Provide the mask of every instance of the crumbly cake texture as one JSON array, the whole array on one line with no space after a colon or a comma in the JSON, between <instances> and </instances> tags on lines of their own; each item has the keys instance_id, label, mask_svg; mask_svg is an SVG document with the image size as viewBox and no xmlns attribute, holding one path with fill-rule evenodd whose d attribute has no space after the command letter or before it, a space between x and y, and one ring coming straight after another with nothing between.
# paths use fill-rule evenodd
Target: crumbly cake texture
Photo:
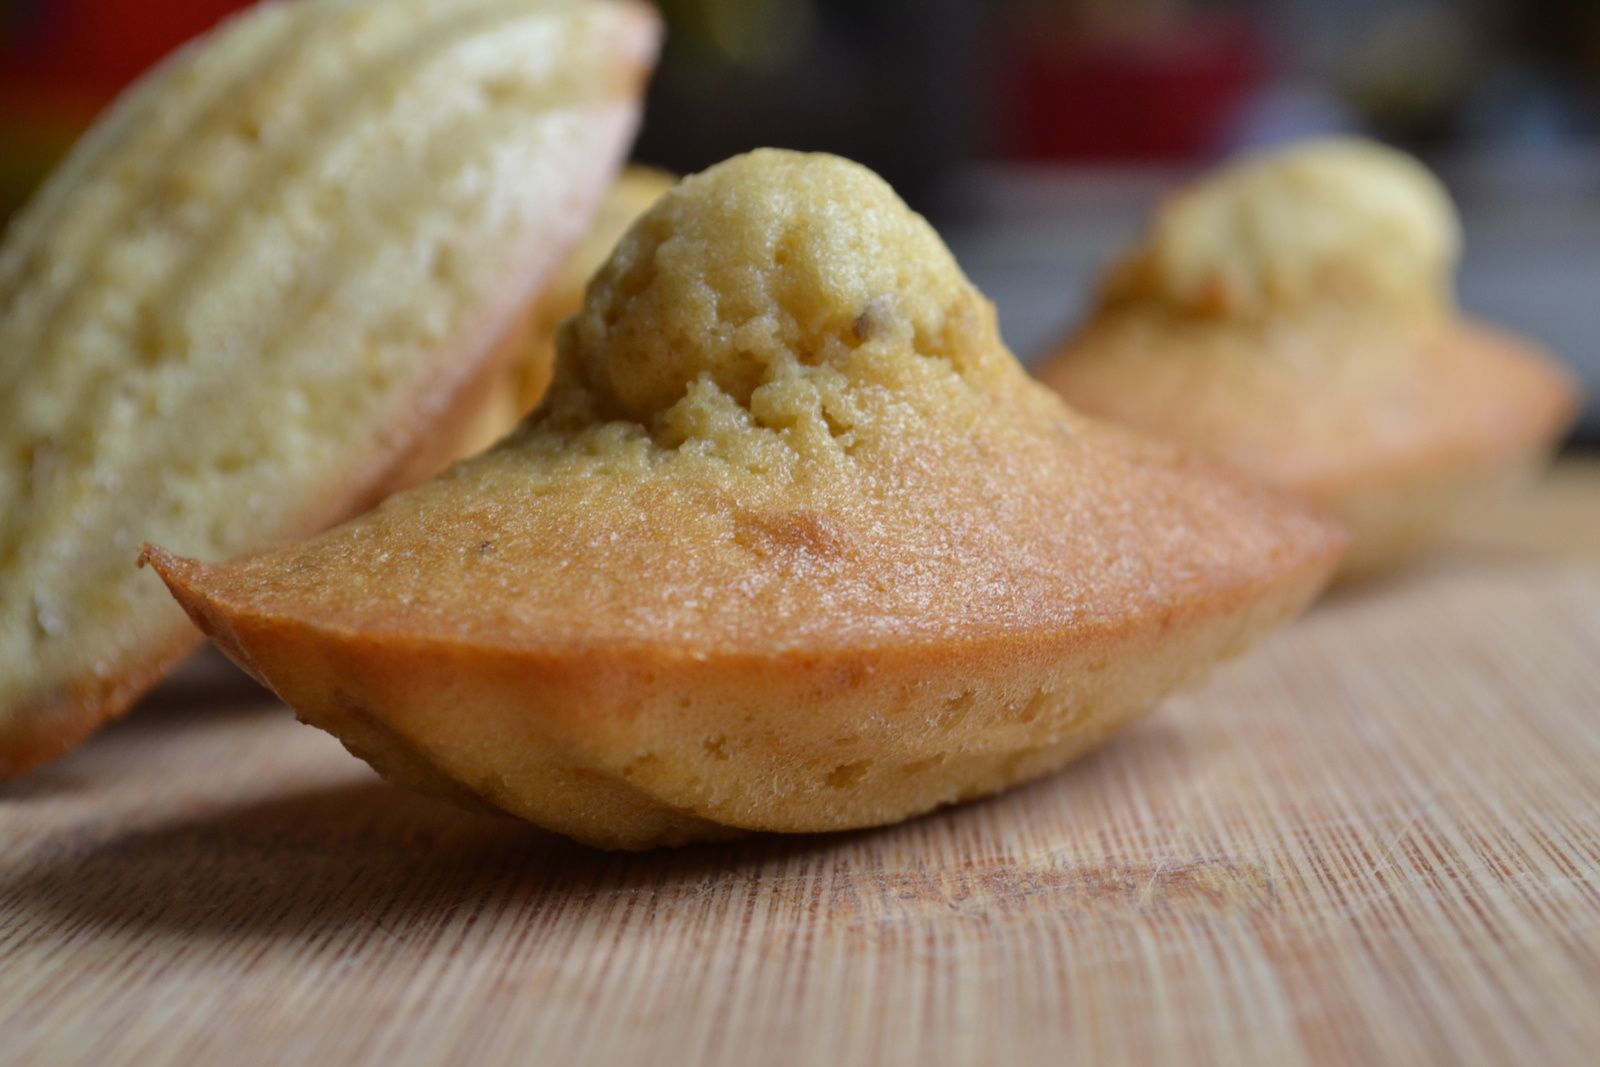
<instances>
[{"instance_id":1,"label":"crumbly cake texture","mask_svg":"<svg viewBox=\"0 0 1600 1067\"><path fill-rule=\"evenodd\" d=\"M1001 344L992 307L966 280L933 230L872 173L838 158L767 150L736 158L678 185L633 227L592 282L583 311L565 326L555 380L546 404L505 443L318 539L235 564L211 567L152 548L148 556L198 623L239 662L388 777L437 793L492 805L597 846L640 849L756 830L821 831L882 824L985 793L1058 767L1309 601L1343 550L1343 533L1296 501L1075 413L1030 379Z\"/></svg>"},{"instance_id":2,"label":"crumbly cake texture","mask_svg":"<svg viewBox=\"0 0 1600 1067\"><path fill-rule=\"evenodd\" d=\"M567 257L528 315L525 327L514 332L509 339L515 350L508 356L506 370L494 381L491 394L480 407L457 452L462 456L475 455L497 442L540 403L549 385L554 368L556 335L562 322L580 310L588 281L601 266L630 226L676 182L674 175L649 167L634 165L626 167L604 197L587 232Z\"/></svg>"},{"instance_id":3,"label":"crumbly cake texture","mask_svg":"<svg viewBox=\"0 0 1600 1067\"><path fill-rule=\"evenodd\" d=\"M677 183L676 176L651 167L627 166L604 199L588 231L564 263L538 304L538 337L546 346L545 363L525 365L521 383L521 398L529 411L543 398L553 372L556 336L563 322L581 311L590 279L606 264L613 250L636 221Z\"/></svg>"},{"instance_id":4,"label":"crumbly cake texture","mask_svg":"<svg viewBox=\"0 0 1600 1067\"><path fill-rule=\"evenodd\" d=\"M647 6L603 0L299 0L258 6L180 52L140 82L97 124L9 229L0 260L0 666L0 778L60 754L127 705L200 639L153 575L135 568L141 542L154 540L207 559L227 558L320 530L366 507L391 485L439 467L453 426L465 417L505 332L581 235L631 136L658 29Z\"/></svg>"},{"instance_id":5,"label":"crumbly cake texture","mask_svg":"<svg viewBox=\"0 0 1600 1067\"><path fill-rule=\"evenodd\" d=\"M1070 402L1086 412L1187 445L1312 499L1347 523L1355 537L1346 576L1373 572L1403 560L1436 539L1457 516L1529 478L1577 415L1578 394L1570 375L1534 345L1457 314L1452 285L1461 240L1455 212L1442 186L1418 162L1369 142L1318 141L1233 164L1181 191L1159 210L1147 236L1109 275L1102 300L1090 319L1037 373Z\"/></svg>"}]
</instances>

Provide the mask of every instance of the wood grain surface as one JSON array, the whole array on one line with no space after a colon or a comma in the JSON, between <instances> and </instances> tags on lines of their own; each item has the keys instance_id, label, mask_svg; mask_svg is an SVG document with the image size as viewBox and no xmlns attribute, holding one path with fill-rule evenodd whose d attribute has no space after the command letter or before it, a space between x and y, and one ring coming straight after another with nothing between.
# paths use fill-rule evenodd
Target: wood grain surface
<instances>
[{"instance_id":1,"label":"wood grain surface","mask_svg":"<svg viewBox=\"0 0 1600 1067\"><path fill-rule=\"evenodd\" d=\"M1390 583L1344 592L1075 767L1024 789L884 831L624 857L591 853L507 820L465 813L394 789L213 660L189 669L148 706L68 760L0 790L0 1061L9 1064L611 1064L1504 1063L1594 1063L1600 1046L1600 573L1527 551L1512 525ZM1600 477L1580 475L1564 546L1593 551Z\"/></svg>"}]
</instances>

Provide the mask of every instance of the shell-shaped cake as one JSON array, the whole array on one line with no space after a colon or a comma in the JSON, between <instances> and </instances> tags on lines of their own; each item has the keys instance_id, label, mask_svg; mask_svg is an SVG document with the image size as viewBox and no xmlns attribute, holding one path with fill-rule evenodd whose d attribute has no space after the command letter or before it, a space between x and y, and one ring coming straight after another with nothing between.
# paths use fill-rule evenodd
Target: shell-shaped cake
<instances>
[{"instance_id":1,"label":"shell-shaped cake","mask_svg":"<svg viewBox=\"0 0 1600 1067\"><path fill-rule=\"evenodd\" d=\"M879 825L997 790L1059 767L1306 604L1324 585L1345 545L1342 532L1295 499L1078 414L1028 377L1001 341L992 307L966 279L934 231L871 172L838 158L767 150L736 158L677 185L632 228L591 283L584 308L564 329L553 389L540 410L502 445L314 540L232 564L209 565L153 548L149 556L190 614L232 657L388 777L435 793L483 802L594 845L635 849L759 830L807 832Z\"/></svg>"},{"instance_id":2,"label":"shell-shaped cake","mask_svg":"<svg viewBox=\"0 0 1600 1067\"><path fill-rule=\"evenodd\" d=\"M1369 573L1404 560L1437 538L1457 517L1497 498L1535 473L1577 414L1577 391L1568 373L1531 343L1461 317L1455 308L1454 277L1461 246L1460 224L1445 189L1420 163L1396 151L1356 139L1309 142L1232 164L1180 191L1160 208L1144 239L1110 271L1099 304L1086 324L1039 368L1039 377L1082 410L1186 445L1312 499L1342 520L1354 534L1346 575Z\"/></svg>"},{"instance_id":3,"label":"shell-shaped cake","mask_svg":"<svg viewBox=\"0 0 1600 1067\"><path fill-rule=\"evenodd\" d=\"M0 766L3 778L64 752L150 685L200 639L153 575L134 566L148 539L209 559L225 559L315 532L362 510L392 486L438 469L495 367L501 344L583 232L630 141L659 29L648 6L604 0L302 0L258 6L181 51L132 88L92 130L11 227L0 253Z\"/></svg>"}]
</instances>

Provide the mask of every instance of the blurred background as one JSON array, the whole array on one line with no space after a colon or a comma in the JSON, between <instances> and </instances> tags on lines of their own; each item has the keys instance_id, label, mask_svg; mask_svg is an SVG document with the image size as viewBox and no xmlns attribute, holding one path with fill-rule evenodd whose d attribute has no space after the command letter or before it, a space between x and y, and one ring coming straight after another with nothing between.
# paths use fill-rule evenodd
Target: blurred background
<instances>
[{"instance_id":1,"label":"blurred background","mask_svg":"<svg viewBox=\"0 0 1600 1067\"><path fill-rule=\"evenodd\" d=\"M762 144L836 151L875 167L942 229L973 279L998 302L1008 340L1024 359L1040 356L1078 317L1101 264L1132 235L1160 192L1196 170L1240 149L1326 132L1363 132L1416 152L1442 174L1461 205L1468 237L1460 291L1465 308L1540 338L1584 372L1592 395L1582 437L1600 432L1600 82L1600 0L658 0L669 25L669 40L636 156L683 173ZM243 4L241 0L0 0L0 216L14 208L116 91L165 53Z\"/></svg>"}]
</instances>

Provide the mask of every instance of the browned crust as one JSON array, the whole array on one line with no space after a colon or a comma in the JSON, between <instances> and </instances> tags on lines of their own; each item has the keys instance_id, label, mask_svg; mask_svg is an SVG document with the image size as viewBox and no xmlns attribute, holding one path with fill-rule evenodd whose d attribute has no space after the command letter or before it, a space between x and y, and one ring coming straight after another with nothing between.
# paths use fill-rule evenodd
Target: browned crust
<instances>
[{"instance_id":1,"label":"browned crust","mask_svg":"<svg viewBox=\"0 0 1600 1067\"><path fill-rule=\"evenodd\" d=\"M1407 562L1448 533L1461 520L1499 508L1537 479L1549 461L1549 449L1539 446L1458 470L1423 470L1406 479L1398 478L1352 488L1338 496L1333 514L1351 533L1354 547L1337 575L1340 583L1365 579Z\"/></svg>"},{"instance_id":2,"label":"browned crust","mask_svg":"<svg viewBox=\"0 0 1600 1067\"><path fill-rule=\"evenodd\" d=\"M662 642L622 641L582 646L511 644L489 647L464 637L423 630L377 634L260 610L225 573L228 564L215 565L176 555L156 545L145 545L139 559L157 572L198 628L263 685L272 685L249 656L255 638L279 639L290 630L345 647L358 656L375 652L403 661L433 659L488 662L497 658L530 666L549 676L559 675L575 685L608 684L595 680L629 666L649 669L712 662L705 653ZM1346 550L1346 539L1331 522L1325 522L1318 542L1301 546L1300 556L1280 574L1192 595L1152 610L1050 628L1039 627L977 634L957 639L885 638L868 644L792 646L772 651L725 650L714 653L717 664L788 668L856 657L908 657L917 662L955 656L980 662L992 656L1045 655L1052 649L1123 639L1135 633L1168 631L1181 621L1226 614L1246 606L1279 584L1313 584L1329 575Z\"/></svg>"},{"instance_id":3,"label":"browned crust","mask_svg":"<svg viewBox=\"0 0 1600 1067\"><path fill-rule=\"evenodd\" d=\"M1039 378L1077 408L1210 454L1243 471L1311 499L1333 514L1350 520L1357 542L1348 565L1364 573L1405 558L1447 525L1457 503L1505 482L1504 471L1525 468L1550 451L1576 421L1582 393L1566 368L1535 345L1487 325L1463 321L1414 336L1397 326L1391 351L1381 332L1354 333L1342 348L1337 325L1316 321L1299 335L1260 333L1174 318L1134 333L1126 320L1110 315L1089 325L1036 370ZM1429 501L1438 503L1431 517L1420 512Z\"/></svg>"},{"instance_id":4,"label":"browned crust","mask_svg":"<svg viewBox=\"0 0 1600 1067\"><path fill-rule=\"evenodd\" d=\"M561 246L529 249L523 268L507 272L508 285L479 330L438 360L435 374L420 383L404 413L394 421L397 432L338 490L330 490L274 539L287 542L315 534L369 508L396 490L430 476L455 458L463 430L512 352L516 332L524 326L564 252L582 238L585 222L598 205L634 131L641 108L638 98L651 67L648 57L622 71L609 116L596 116L589 125L597 147L596 158L608 161L560 212L569 223ZM70 752L100 728L124 714L145 693L164 679L202 641L199 634L180 630L126 656L115 672L105 677L87 675L69 684L53 702L15 709L0 736L0 781L11 779ZM629 55L649 56L660 31L658 17L644 4L624 3L631 23L618 37Z\"/></svg>"},{"instance_id":5,"label":"browned crust","mask_svg":"<svg viewBox=\"0 0 1600 1067\"><path fill-rule=\"evenodd\" d=\"M100 728L116 718L180 664L202 643L202 635L186 627L177 627L158 645L152 642L149 650L126 660L107 677L86 676L58 694L52 702L13 709L0 746L0 781L13 779L69 753Z\"/></svg>"},{"instance_id":6,"label":"browned crust","mask_svg":"<svg viewBox=\"0 0 1600 1067\"><path fill-rule=\"evenodd\" d=\"M999 790L1060 765L1114 732L1165 694L1300 610L1321 590L1345 546L1330 527L1319 544L1299 546L1281 571L1114 620L935 641L883 641L871 645L697 654L654 643L572 649L488 647L436 634L373 635L260 612L247 599L235 600L213 569L150 547L145 554L192 618L230 657L388 778L451 799L476 798L601 847L640 848L718 838L749 830L812 832L877 825ZM469 753L484 747L529 753L549 787L531 792L478 772ZM917 723L949 713L953 693L965 696L964 720L936 738L921 735ZM739 764L706 762L692 738L724 738ZM863 775L846 790L806 789L833 759L832 775ZM891 776L910 767L923 767L923 782L909 784ZM1019 709L1048 695L1034 719L1016 720ZM762 783L777 783L782 802L760 800ZM835 738L853 738L850 749L834 749ZM782 737L762 750L762 737Z\"/></svg>"},{"instance_id":7,"label":"browned crust","mask_svg":"<svg viewBox=\"0 0 1600 1067\"><path fill-rule=\"evenodd\" d=\"M1411 450L1390 455L1370 453L1341 476L1329 476L1304 487L1313 497L1327 501L1383 487L1397 487L1492 472L1526 457L1551 450L1575 423L1581 411L1582 393L1575 378L1552 356L1531 342L1484 324L1463 321L1439 342L1447 359L1459 360L1456 374L1442 374L1432 381L1440 393L1438 434L1430 441L1421 441ZM1452 425L1446 417L1452 402L1458 403L1462 421Z\"/></svg>"}]
</instances>

